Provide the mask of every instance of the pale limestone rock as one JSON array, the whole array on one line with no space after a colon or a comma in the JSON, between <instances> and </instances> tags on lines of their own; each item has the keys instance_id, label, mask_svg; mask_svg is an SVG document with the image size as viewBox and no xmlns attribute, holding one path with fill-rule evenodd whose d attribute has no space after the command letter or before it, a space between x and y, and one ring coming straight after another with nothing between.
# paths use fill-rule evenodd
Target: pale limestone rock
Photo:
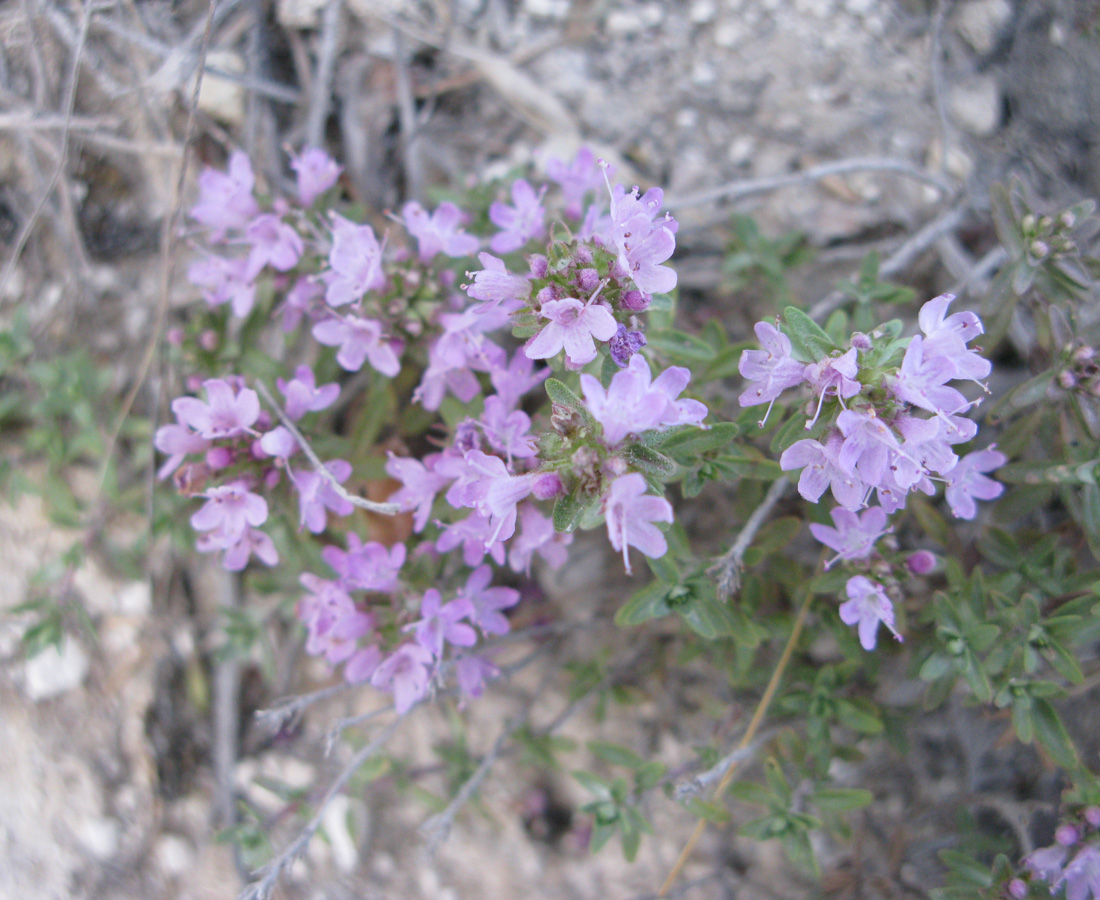
<instances>
[{"instance_id":1,"label":"pale limestone rock","mask_svg":"<svg viewBox=\"0 0 1100 900\"><path fill-rule=\"evenodd\" d=\"M243 86L228 79L211 73L207 71L203 77L198 100L199 109L222 123L229 125L238 125L243 121L245 106L245 91ZM244 74L247 68L243 56L233 50L211 50L207 57L207 67L233 74Z\"/></svg>"},{"instance_id":2,"label":"pale limestone rock","mask_svg":"<svg viewBox=\"0 0 1100 900\"><path fill-rule=\"evenodd\" d=\"M24 664L23 691L30 700L37 702L61 695L79 686L85 679L89 666L89 659L84 650L73 640L67 638L62 641L60 650L52 646L35 655Z\"/></svg>"},{"instance_id":3,"label":"pale limestone rock","mask_svg":"<svg viewBox=\"0 0 1100 900\"><path fill-rule=\"evenodd\" d=\"M957 32L977 53L984 56L992 50L1001 31L1007 24L1012 14L1012 9L1008 0L972 0L957 7L954 24Z\"/></svg>"},{"instance_id":4,"label":"pale limestone rock","mask_svg":"<svg viewBox=\"0 0 1100 900\"><path fill-rule=\"evenodd\" d=\"M997 130L1001 116L1001 93L995 77L975 76L951 90L948 97L948 107L953 121L968 133L978 137L986 137L991 135Z\"/></svg>"}]
</instances>

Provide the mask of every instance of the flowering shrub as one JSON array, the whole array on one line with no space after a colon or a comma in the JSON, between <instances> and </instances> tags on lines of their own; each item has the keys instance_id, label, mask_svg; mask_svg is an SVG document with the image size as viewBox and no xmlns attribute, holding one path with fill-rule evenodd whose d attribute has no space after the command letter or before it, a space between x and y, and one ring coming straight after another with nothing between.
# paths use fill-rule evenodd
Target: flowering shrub
<instances>
[{"instance_id":1,"label":"flowering shrub","mask_svg":"<svg viewBox=\"0 0 1100 900\"><path fill-rule=\"evenodd\" d=\"M506 635L521 593L501 579L567 563L576 532L603 528L627 575L644 559L656 578L627 601L615 620L625 627L675 612L703 639L733 639L742 672L764 637L755 615L780 583L803 603L788 646L796 643L812 596L830 597L826 620L855 630L840 639L851 659L877 649L881 627L901 641L915 628L923 637L921 675L942 695L961 675L979 701L1012 706L1017 732L1087 778L1042 687L1022 675L1037 670L1036 651L1072 682L1081 673L1061 643L1064 623L1035 606L1017 659L1018 574L1003 569L995 588L954 560L935 498L940 484L951 517L972 522L1006 490L999 475L1011 456L991 424L978 419L993 366L977 344L984 320L947 293L925 301L916 313L919 333L908 335L902 319L874 322L856 284L855 332L841 310L822 326L797 306L755 325L755 343L732 345L716 322L702 338L673 329L677 221L662 210L663 191L612 184L610 168L583 149L572 162L550 161L545 185L517 178L485 209L407 204L386 234L333 210L341 167L313 147L292 160L298 190L294 198L260 196L247 156L233 153L226 172L204 171L191 215L198 258L187 273L209 309L177 342L200 370L154 439L166 459L158 472L199 505L191 518L198 550L218 554L226 570L283 565L274 517L287 515L295 542L318 540L324 569L295 572L301 590L295 611L307 634L306 650L342 670L343 679L387 693L399 717L441 690L476 699L499 674L488 642ZM676 519L673 485L685 499L731 481L773 484L731 552L715 561L696 557ZM746 570L794 540L798 528L760 536L753 562L745 554L788 479L796 483L821 566L769 586ZM611 755L636 770L635 790L587 774L581 781L596 795L594 847L618 831L629 856L647 827L636 800L664 777L630 757ZM813 740L806 776L828 785L836 723L865 735L883 728L877 714L830 695L827 717L795 689L784 707L805 716ZM792 859L813 869L808 831L822 823L792 808L793 796L778 761L769 791L751 796L771 812L747 833L781 838ZM1029 869L1072 898L1098 895L1092 848L1032 854ZM1070 251L1045 232L1020 249L1034 267ZM822 810L856 807L870 798L828 786L812 796ZM743 380L732 417L714 387L737 371ZM387 534L355 517L357 509L401 518ZM933 576L943 585L932 605L916 602ZM1078 574L1066 564L1064 590L1081 591ZM1075 374L1056 382L1070 391L1091 378ZM486 219L496 229L477 235L466 228Z\"/></svg>"}]
</instances>

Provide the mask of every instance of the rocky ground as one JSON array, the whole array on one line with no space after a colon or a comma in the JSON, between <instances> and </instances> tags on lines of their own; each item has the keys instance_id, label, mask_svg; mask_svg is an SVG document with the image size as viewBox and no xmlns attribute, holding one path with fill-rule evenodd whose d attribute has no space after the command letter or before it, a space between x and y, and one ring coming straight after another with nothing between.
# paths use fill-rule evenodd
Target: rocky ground
<instances>
[{"instance_id":1,"label":"rocky ground","mask_svg":"<svg viewBox=\"0 0 1100 900\"><path fill-rule=\"evenodd\" d=\"M930 296L963 278L994 244L987 199L990 184L1017 172L1053 203L1100 192L1100 7L1093 1L697 0L682 3L539 0L405 3L398 0L241 0L219 4L210 31L207 72L193 123L187 113L208 5L200 0L19 0L0 9L0 320L26 309L41 350L80 341L113 371L120 396L133 384L166 300L169 314L192 298L182 277L161 292L160 236L173 210L193 195L194 165L179 200L173 174L186 136L201 163L243 145L271 184L287 179L283 147L324 138L341 153L358 198L380 210L426 190L591 144L644 184L660 184L682 224L677 255L689 320L721 315L732 335L747 335L756 314L753 294L734 294L719 277L731 210L751 213L767 235L799 229L819 255L791 287L808 304L824 296L873 247L888 257L927 224L959 211L898 276ZM278 733L253 720L255 710L329 684L326 673L288 654L228 671L213 656L226 581L159 544L149 553L149 577L121 577L108 563L88 562L72 573L71 593L86 609L92 630L74 626L62 648L24 661L19 646L25 615L0 620L0 898L234 898L251 859L214 837L224 821L227 765L277 849L295 834L295 798L313 799L373 732L351 726L325 755L332 724L371 707L370 699L345 692L318 703ZM386 774L329 807L322 831L274 896L293 898L628 898L652 896L691 830L687 813L655 809L657 831L631 866L612 845L594 857L585 850L584 791L564 773L548 773L507 752L433 854L420 828L433 811ZM713 828L684 875L682 897L922 897L942 876L935 854L962 814L1025 845L1058 794L1057 776L1039 757L1002 746L1006 724L962 710L916 722L908 757L882 745L851 783L873 787L879 801L858 818L851 847L820 846L827 880L816 888L799 881L777 850ZM688 667L670 684L668 696L608 710L576 709L561 733L574 740L611 739L639 747L675 768L749 712ZM568 577L543 580L541 610L579 624L556 643L530 642L512 651L578 659L601 640L622 653L626 685L633 643L605 623L626 586L604 573L604 550L594 545ZM32 572L79 537L52 526L36 500L0 512L0 607L13 608L28 598ZM531 724L548 723L570 703L538 657L490 701L469 708L465 736L479 759L538 696ZM444 711L415 716L389 747L417 784L439 792L444 784L431 746L458 733ZM154 410L167 373L155 363L135 410ZM242 732L241 751L225 761L225 716ZM897 702L914 702L921 687L897 672Z\"/></svg>"}]
</instances>

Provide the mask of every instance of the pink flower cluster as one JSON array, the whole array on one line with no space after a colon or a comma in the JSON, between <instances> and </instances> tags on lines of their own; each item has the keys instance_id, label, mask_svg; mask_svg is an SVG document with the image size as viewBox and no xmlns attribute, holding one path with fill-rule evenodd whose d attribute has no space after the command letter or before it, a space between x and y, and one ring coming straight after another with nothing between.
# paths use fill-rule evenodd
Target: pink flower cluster
<instances>
[{"instance_id":1,"label":"pink flower cluster","mask_svg":"<svg viewBox=\"0 0 1100 900\"><path fill-rule=\"evenodd\" d=\"M816 395L806 429L816 426L829 399L831 408L822 437L798 440L781 453L780 464L785 471L800 470L797 489L803 498L816 503L828 489L841 508L832 511L835 528L812 524L813 535L839 554L831 560L868 560L878 539L888 532L887 515L903 508L909 491L935 494L935 481L944 482L947 502L954 516L971 520L977 514L976 500L991 500L1002 494L1003 486L985 475L1007 461L993 446L959 457L952 448L975 438L977 425L961 415L973 405L950 381L982 379L990 374L990 363L968 344L984 331L978 316L968 311L946 315L954 296L944 294L924 304L917 317L922 332L910 340L899 365L884 366L872 336L857 334L846 351L808 362L794 359L791 339L767 321L754 326L763 349L744 351L738 369L751 384L738 399L743 408L766 403L769 409L784 391L806 383ZM841 607L841 616L848 624L858 624L862 646L872 649L879 621L893 629L893 608L881 585L862 576L848 581L848 602ZM858 513L875 493L879 506Z\"/></svg>"},{"instance_id":2,"label":"pink flower cluster","mask_svg":"<svg viewBox=\"0 0 1100 900\"><path fill-rule=\"evenodd\" d=\"M423 371L411 399L430 411L442 408L449 395L475 412L453 426L447 446L420 459L390 455L385 470L402 484L390 499L413 514L413 533L424 534L416 554L458 553L472 573L458 594L449 598L443 586L413 596L400 577L409 550L347 535L347 547L327 546L321 555L335 575L302 574L297 614L308 631L307 651L343 668L345 679L391 692L398 712L405 713L453 671L462 693L475 697L496 669L473 651L479 636L503 635L510 627L503 612L519 600L513 589L492 586L489 562L527 574L537 556L553 567L564 564L572 533L558 533L542 504L574 491L605 521L610 542L630 572L629 547L655 558L668 550L660 525L672 521L672 507L626 459L627 440L680 425L701 424L708 410L698 401L680 398L690 375L676 366L654 376L639 351L646 342L636 318L658 293L673 289L677 275L665 264L675 248L676 221L659 215L663 192L613 187L590 151L582 150L570 164L550 159L546 169L581 237L528 256L526 273L513 273L502 258L546 238L546 198L552 187L519 180L487 212L497 230L479 256L482 267L459 292L445 259L478 255L482 241L464 230L468 215L450 202L431 210L410 202L401 211L407 246L320 205L338 184L341 168L321 150L309 149L289 161L297 181L296 197L264 200L247 156L233 153L224 172L207 169L199 177L199 199L189 212L205 243L188 276L211 307L227 306L237 318L280 312L284 332L305 326L312 343L298 342L304 360L326 354L348 373L370 367L372 379L397 379L406 363ZM297 504L298 530L320 535L355 508L339 485L353 477L350 462L332 458L317 469L299 463L296 433L277 424L241 378L229 375L204 382L205 398L182 396L171 405L177 421L158 430L155 446L168 456L160 477L175 473L179 491L204 500L191 520L200 550L221 552L226 568L242 570L253 556L269 566L279 555L264 528L279 485L286 484ZM604 351L621 369L606 388L586 374L581 386L598 430L583 434L556 456L544 453L523 402L551 373L535 361L559 357L574 370L595 360ZM287 419L298 422L337 403L339 384L318 384L313 366L299 363L292 377L276 379ZM500 334L525 319L529 341L511 354ZM610 204L591 199L603 182L610 192ZM218 347L213 330L201 345L208 354ZM426 351L404 353L412 340Z\"/></svg>"},{"instance_id":3,"label":"pink flower cluster","mask_svg":"<svg viewBox=\"0 0 1100 900\"><path fill-rule=\"evenodd\" d=\"M244 568L253 554L270 567L278 563L278 555L271 538L259 529L268 519L268 503L255 489L270 490L280 481L283 470L297 493L301 527L317 534L326 528L328 512L346 517L353 505L334 491L329 480L313 470L294 471L288 461L298 450L297 442L283 426L272 428L269 415L261 409L258 395L235 376L224 379L209 379L202 384L207 400L184 395L171 403L176 422L159 428L154 437L154 446L169 457L157 474L163 479L174 473L181 492L205 498L206 502L191 518L191 525L201 533L196 546L203 552L224 551L223 565L234 572ZM291 382L278 381L279 388L287 397L288 416L299 418L310 411L320 411L335 401L340 390L334 383L317 388L312 368L300 366ZM349 463L335 459L325 466L337 481L345 481L352 471ZM201 455L202 461L183 464L189 455ZM218 486L205 487L213 478L228 479Z\"/></svg>"}]
</instances>

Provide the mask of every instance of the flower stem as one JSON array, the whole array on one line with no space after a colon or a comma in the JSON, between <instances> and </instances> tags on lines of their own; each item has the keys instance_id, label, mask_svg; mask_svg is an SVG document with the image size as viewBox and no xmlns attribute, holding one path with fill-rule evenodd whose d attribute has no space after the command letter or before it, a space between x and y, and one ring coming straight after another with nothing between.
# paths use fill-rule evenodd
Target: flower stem
<instances>
[{"instance_id":1,"label":"flower stem","mask_svg":"<svg viewBox=\"0 0 1100 900\"><path fill-rule=\"evenodd\" d=\"M782 654L737 749L741 750L750 745L763 720L769 706L776 692L802 630L812 597L812 592L807 588L793 627ZM701 817L657 894L658 899L665 897L675 882L707 825L707 819ZM711 803L717 803L731 784L737 771L738 759L730 767L718 785L711 799Z\"/></svg>"}]
</instances>

